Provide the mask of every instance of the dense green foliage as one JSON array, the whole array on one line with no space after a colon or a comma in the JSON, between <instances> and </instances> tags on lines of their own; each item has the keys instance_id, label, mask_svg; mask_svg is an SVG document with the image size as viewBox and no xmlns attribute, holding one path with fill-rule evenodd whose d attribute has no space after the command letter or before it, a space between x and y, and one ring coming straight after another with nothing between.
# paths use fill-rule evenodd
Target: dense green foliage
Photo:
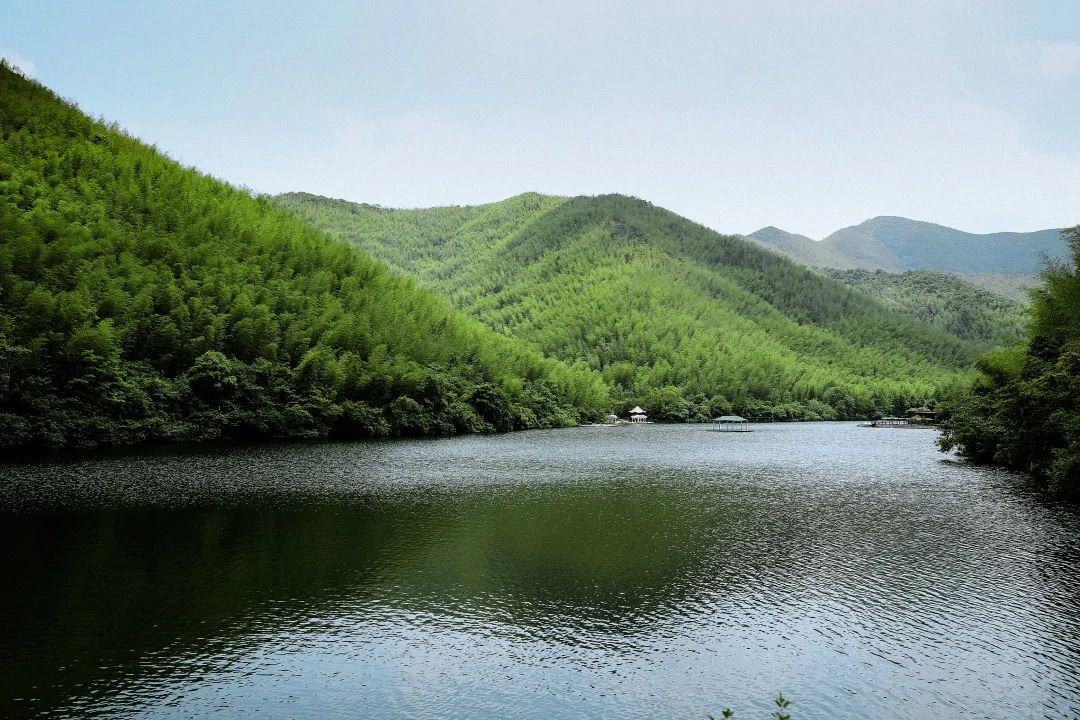
<instances>
[{"instance_id":1,"label":"dense green foliage","mask_svg":"<svg viewBox=\"0 0 1080 720\"><path fill-rule=\"evenodd\" d=\"M972 389L946 404L947 417L940 443L943 449L957 448L962 455L974 461L992 463L1032 472L1048 479L1055 488L1075 492L1080 490L1080 225L1062 233L1072 252L1071 265L1052 263L1043 273L1043 285L1032 292L1031 320L1027 345L992 352L978 359L980 377Z\"/></svg>"},{"instance_id":2,"label":"dense green foliage","mask_svg":"<svg viewBox=\"0 0 1080 720\"><path fill-rule=\"evenodd\" d=\"M886 308L879 302L742 239L719 234L641 200L617 195L568 199L527 194L487 206L392 210L294 193L277 199L319 228L349 240L403 272L409 273L500 333L530 341L542 353L599 369L624 408L639 403L660 420L701 419L730 412L791 418L852 418L880 411L895 412L934 397L942 387L961 379L978 351L977 346Z\"/></svg>"},{"instance_id":3,"label":"dense green foliage","mask_svg":"<svg viewBox=\"0 0 1080 720\"><path fill-rule=\"evenodd\" d=\"M264 198L257 198L181 166L112 127L93 121L37 84L0 65L0 445L115 445L143 440L249 436L296 437L478 431L567 424L607 408L607 391L597 373L546 359L532 349L484 329L347 244L326 237Z\"/></svg>"},{"instance_id":4,"label":"dense green foliage","mask_svg":"<svg viewBox=\"0 0 1080 720\"><path fill-rule=\"evenodd\" d=\"M960 337L989 344L1007 344L1023 338L1025 319L1024 307L1019 303L976 286L951 274L930 270L914 270L897 273L854 269L850 270L826 270L822 273L838 281L874 296L888 306Z\"/></svg>"}]
</instances>

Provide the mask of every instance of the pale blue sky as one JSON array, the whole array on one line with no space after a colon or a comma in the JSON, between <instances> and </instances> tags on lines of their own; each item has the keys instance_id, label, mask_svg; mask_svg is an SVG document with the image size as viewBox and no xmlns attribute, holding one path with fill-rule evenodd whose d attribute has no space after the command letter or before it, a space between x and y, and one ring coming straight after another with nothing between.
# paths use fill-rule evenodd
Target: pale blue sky
<instances>
[{"instance_id":1,"label":"pale blue sky","mask_svg":"<svg viewBox=\"0 0 1080 720\"><path fill-rule=\"evenodd\" d=\"M529 190L558 194L630 193L725 232L749 232L768 223L815 237L879 214L903 215L982 233L1080 224L1080 3L954 0L777 2L514 2L510 0L352 3L86 2L6 0L0 7L0 53L85 110L114 121L179 160L223 179L264 192L301 190L390 206L484 203Z\"/></svg>"}]
</instances>

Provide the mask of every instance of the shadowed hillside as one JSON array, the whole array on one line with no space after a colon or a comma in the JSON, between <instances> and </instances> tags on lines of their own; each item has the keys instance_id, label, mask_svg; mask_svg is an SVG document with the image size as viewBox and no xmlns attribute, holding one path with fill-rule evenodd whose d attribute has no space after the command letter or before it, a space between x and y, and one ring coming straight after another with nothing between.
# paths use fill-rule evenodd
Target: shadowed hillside
<instances>
[{"instance_id":1,"label":"shadowed hillside","mask_svg":"<svg viewBox=\"0 0 1080 720\"><path fill-rule=\"evenodd\" d=\"M988 291L949 273L929 270L911 270L900 273L854 269L845 270L823 269L823 273L842 283L874 296L890 307L960 337L988 344L1019 342L1024 333L1025 311L1021 304L1002 295Z\"/></svg>"}]
</instances>

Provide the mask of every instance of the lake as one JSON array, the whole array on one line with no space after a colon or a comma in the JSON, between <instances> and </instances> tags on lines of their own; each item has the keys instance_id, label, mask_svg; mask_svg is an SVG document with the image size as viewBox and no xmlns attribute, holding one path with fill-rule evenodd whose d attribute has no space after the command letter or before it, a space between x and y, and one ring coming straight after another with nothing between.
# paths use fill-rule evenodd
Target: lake
<instances>
[{"instance_id":1,"label":"lake","mask_svg":"<svg viewBox=\"0 0 1080 720\"><path fill-rule=\"evenodd\" d=\"M700 425L570 429L460 438L374 442L181 447L0 464L0 543L5 590L0 603L0 717L179 718L225 716L273 718L705 717L731 705L738 718L765 718L778 691L792 699L794 718L1080 718L1080 511L1041 495L1015 474L967 465L934 449L935 431L866 429L847 422L759 425L754 433L715 433Z\"/></svg>"}]
</instances>

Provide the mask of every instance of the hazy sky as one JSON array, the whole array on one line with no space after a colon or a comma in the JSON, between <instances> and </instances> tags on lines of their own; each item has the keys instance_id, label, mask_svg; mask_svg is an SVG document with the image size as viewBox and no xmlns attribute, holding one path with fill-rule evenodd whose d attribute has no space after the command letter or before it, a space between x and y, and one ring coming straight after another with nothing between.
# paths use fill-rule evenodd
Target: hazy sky
<instances>
[{"instance_id":1,"label":"hazy sky","mask_svg":"<svg viewBox=\"0 0 1080 720\"><path fill-rule=\"evenodd\" d=\"M67 2L7 0L0 5L0 53L95 116L105 116L182 162L262 192L301 190L390 206L480 203L531 190L564 195L621 192L641 197L724 232L747 232L769 224L816 237L880 214L903 215L981 233L1080 224L1080 1L988 2L957 0L682 2L516 2L509 0L418 2Z\"/></svg>"}]
</instances>

